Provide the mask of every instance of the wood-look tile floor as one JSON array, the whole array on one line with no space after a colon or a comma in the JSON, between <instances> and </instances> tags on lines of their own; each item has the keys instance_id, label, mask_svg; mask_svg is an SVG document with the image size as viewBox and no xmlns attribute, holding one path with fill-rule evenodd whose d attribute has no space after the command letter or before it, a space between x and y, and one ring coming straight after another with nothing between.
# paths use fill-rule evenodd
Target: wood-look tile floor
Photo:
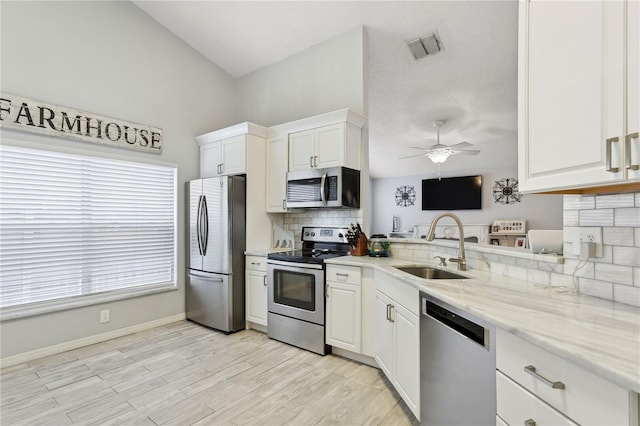
<instances>
[{"instance_id":1,"label":"wood-look tile floor","mask_svg":"<svg viewBox=\"0 0 640 426\"><path fill-rule=\"evenodd\" d=\"M414 425L418 422L381 372L375 368L332 355L323 357L270 339L264 334L251 330L225 335L186 321L182 321L3 369L0 373L0 425L65 425L69 424L130 425L281 425L338 424L361 425L365 424Z\"/></svg>"}]
</instances>

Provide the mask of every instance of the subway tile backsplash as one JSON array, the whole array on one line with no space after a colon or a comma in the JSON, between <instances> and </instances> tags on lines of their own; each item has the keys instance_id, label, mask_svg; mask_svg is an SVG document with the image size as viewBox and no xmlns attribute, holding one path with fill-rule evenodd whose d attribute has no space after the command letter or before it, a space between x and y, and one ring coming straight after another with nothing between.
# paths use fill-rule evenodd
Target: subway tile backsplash
<instances>
[{"instance_id":1,"label":"subway tile backsplash","mask_svg":"<svg viewBox=\"0 0 640 426\"><path fill-rule=\"evenodd\" d=\"M347 226L351 223L362 223L362 211L350 209L297 209L293 212L289 212L284 215L284 230L293 231L296 245L301 241L301 235L302 227L307 226L325 226L342 227Z\"/></svg>"},{"instance_id":2,"label":"subway tile backsplash","mask_svg":"<svg viewBox=\"0 0 640 426\"><path fill-rule=\"evenodd\" d=\"M565 231L564 251L565 263L561 264L533 261L509 256L507 252L503 255L493 255L474 251L470 245L467 253L468 263L471 269L489 270L493 273L537 282L543 285L562 286L583 294L640 307L640 192L634 193L580 196L576 195L564 195L563 210L563 223L565 228L584 227L602 227L603 244L602 257L583 259L573 253L573 243ZM394 256L409 258L430 258L434 255L455 255L457 250L425 244L406 244L394 242L390 248Z\"/></svg>"}]
</instances>

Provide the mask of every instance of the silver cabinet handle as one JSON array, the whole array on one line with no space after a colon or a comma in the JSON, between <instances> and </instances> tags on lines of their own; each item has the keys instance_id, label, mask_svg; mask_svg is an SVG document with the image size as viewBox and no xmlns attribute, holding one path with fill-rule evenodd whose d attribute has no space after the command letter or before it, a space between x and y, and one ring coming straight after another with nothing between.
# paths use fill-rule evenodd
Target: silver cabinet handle
<instances>
[{"instance_id":1,"label":"silver cabinet handle","mask_svg":"<svg viewBox=\"0 0 640 426\"><path fill-rule=\"evenodd\" d=\"M349 274L347 273L336 273L337 278L339 276L343 277L348 278Z\"/></svg>"},{"instance_id":2,"label":"silver cabinet handle","mask_svg":"<svg viewBox=\"0 0 640 426\"><path fill-rule=\"evenodd\" d=\"M525 372L526 372L547 385L554 389L565 389L565 385L559 381L551 381L539 374L536 369L532 364L528 366L524 367Z\"/></svg>"},{"instance_id":3,"label":"silver cabinet handle","mask_svg":"<svg viewBox=\"0 0 640 426\"><path fill-rule=\"evenodd\" d=\"M310 156L310 167L313 168L314 166L314 156Z\"/></svg>"},{"instance_id":4,"label":"silver cabinet handle","mask_svg":"<svg viewBox=\"0 0 640 426\"><path fill-rule=\"evenodd\" d=\"M392 314L391 310L394 309L394 305L390 304L387 304L387 320L391 322L395 322L392 316Z\"/></svg>"},{"instance_id":5,"label":"silver cabinet handle","mask_svg":"<svg viewBox=\"0 0 640 426\"><path fill-rule=\"evenodd\" d=\"M317 158L319 157L315 156L313 157L314 161L313 159L314 163L314 167L317 167Z\"/></svg>"},{"instance_id":6,"label":"silver cabinet handle","mask_svg":"<svg viewBox=\"0 0 640 426\"><path fill-rule=\"evenodd\" d=\"M524 421L524 426L536 426L536 421L532 419L528 419Z\"/></svg>"},{"instance_id":7,"label":"silver cabinet handle","mask_svg":"<svg viewBox=\"0 0 640 426\"><path fill-rule=\"evenodd\" d=\"M267 275L264 275L263 278L263 285L266 286L267 286Z\"/></svg>"},{"instance_id":8,"label":"silver cabinet handle","mask_svg":"<svg viewBox=\"0 0 640 426\"><path fill-rule=\"evenodd\" d=\"M259 262L251 262L251 265L259 266L261 263Z\"/></svg>"},{"instance_id":9,"label":"silver cabinet handle","mask_svg":"<svg viewBox=\"0 0 640 426\"><path fill-rule=\"evenodd\" d=\"M612 154L611 156L612 144L615 142L619 142L619 138L618 137L614 137L612 138L606 139L606 164L607 168L606 171L614 173L619 172L619 168L617 167L612 167Z\"/></svg>"},{"instance_id":10,"label":"silver cabinet handle","mask_svg":"<svg viewBox=\"0 0 640 426\"><path fill-rule=\"evenodd\" d=\"M283 199L282 204L283 211L284 210L286 210L286 199Z\"/></svg>"},{"instance_id":11,"label":"silver cabinet handle","mask_svg":"<svg viewBox=\"0 0 640 426\"><path fill-rule=\"evenodd\" d=\"M631 148L632 150L631 141L633 139L638 139L640 133L636 132L625 136L625 162L627 170L640 170L640 165L636 164L632 164Z\"/></svg>"},{"instance_id":12,"label":"silver cabinet handle","mask_svg":"<svg viewBox=\"0 0 640 426\"><path fill-rule=\"evenodd\" d=\"M325 287L326 290L325 295L326 298L329 298L329 291L330 287L329 284L326 284Z\"/></svg>"}]
</instances>

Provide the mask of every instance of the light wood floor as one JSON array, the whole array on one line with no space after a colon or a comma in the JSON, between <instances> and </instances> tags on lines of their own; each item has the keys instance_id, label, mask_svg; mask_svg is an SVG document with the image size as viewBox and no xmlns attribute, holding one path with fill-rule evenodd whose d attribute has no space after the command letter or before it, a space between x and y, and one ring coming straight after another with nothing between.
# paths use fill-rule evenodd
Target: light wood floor
<instances>
[{"instance_id":1,"label":"light wood floor","mask_svg":"<svg viewBox=\"0 0 640 426\"><path fill-rule=\"evenodd\" d=\"M246 330L228 336L186 321L182 321L4 369L0 373L0 425L61 425L72 424L139 425L291 424L296 425L319 424L365 424L414 425L418 423L381 372L368 366L332 355L323 357L270 339L262 333Z\"/></svg>"}]
</instances>

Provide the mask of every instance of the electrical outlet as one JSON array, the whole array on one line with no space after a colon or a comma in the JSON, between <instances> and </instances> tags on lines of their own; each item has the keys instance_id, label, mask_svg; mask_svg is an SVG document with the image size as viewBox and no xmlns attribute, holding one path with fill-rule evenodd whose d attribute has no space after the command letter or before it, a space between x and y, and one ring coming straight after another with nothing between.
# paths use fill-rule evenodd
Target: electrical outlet
<instances>
[{"instance_id":1,"label":"electrical outlet","mask_svg":"<svg viewBox=\"0 0 640 426\"><path fill-rule=\"evenodd\" d=\"M571 242L573 246L573 254L582 258L584 258L585 254L581 248L581 243L594 243L595 247L594 251L588 250L589 257L603 257L603 242L602 227L565 227L566 241Z\"/></svg>"},{"instance_id":2,"label":"electrical outlet","mask_svg":"<svg viewBox=\"0 0 640 426\"><path fill-rule=\"evenodd\" d=\"M110 310L106 309L108 310L104 310L100 311L100 321L101 323L105 323L110 321Z\"/></svg>"}]
</instances>

